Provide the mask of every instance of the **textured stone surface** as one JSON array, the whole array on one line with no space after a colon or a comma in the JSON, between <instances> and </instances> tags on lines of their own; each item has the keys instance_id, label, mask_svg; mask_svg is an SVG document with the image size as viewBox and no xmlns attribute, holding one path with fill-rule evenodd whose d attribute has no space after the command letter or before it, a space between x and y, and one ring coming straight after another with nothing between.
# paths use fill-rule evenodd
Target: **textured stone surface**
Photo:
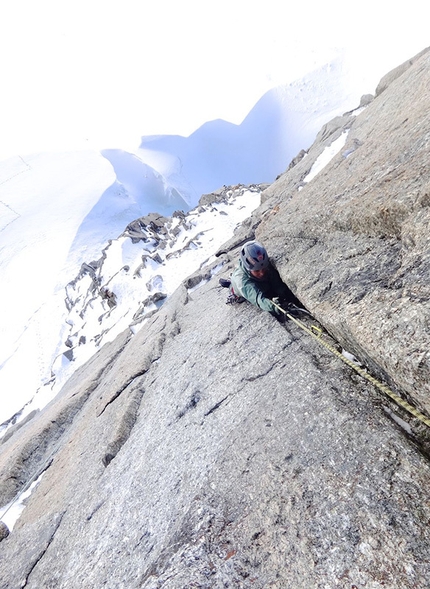
<instances>
[{"instance_id":1,"label":"textured stone surface","mask_svg":"<svg viewBox=\"0 0 430 589\"><path fill-rule=\"evenodd\" d=\"M0 521L0 541L1 541L6 538L9 534L9 530L7 526L4 522Z\"/></svg>"},{"instance_id":2,"label":"textured stone surface","mask_svg":"<svg viewBox=\"0 0 430 589\"><path fill-rule=\"evenodd\" d=\"M427 589L430 576L430 462L417 446L414 419L409 436L389 416L396 408L369 384L293 323L282 324L250 305L227 306L216 275L197 290L187 291L202 278L195 274L132 336L126 331L74 374L57 399L11 435L0 447L0 504L6 504L39 470L46 470L11 534L1 542L0 589L36 588L181 589L186 588L297 589ZM344 345L424 408L428 406L427 356L413 356L428 351L428 203L424 194L428 194L428 103L418 95L427 92L429 65L425 54L398 78L356 118L350 114L324 127L315 146L269 188L258 212L241 227L219 255L223 277L231 273L240 243L255 233L265 242L282 274L302 300ZM346 149L354 148L348 157L339 156L300 192L296 191L312 161L344 126L351 129Z\"/></svg>"},{"instance_id":3,"label":"textured stone surface","mask_svg":"<svg viewBox=\"0 0 430 589\"><path fill-rule=\"evenodd\" d=\"M426 52L418 59L410 60L410 66L400 75L393 76L393 81L364 111L351 121L349 116L328 126L334 140L346 124L350 128L346 145L321 172L299 192L303 176L308 172L320 147L320 141L313 148L314 153L284 175L266 191L265 202L268 212L256 232L277 258L280 272L303 302L336 338L377 372L399 387L421 408L430 413L430 180L428 164L430 157L430 53Z\"/></svg>"},{"instance_id":4,"label":"textured stone surface","mask_svg":"<svg viewBox=\"0 0 430 589\"><path fill-rule=\"evenodd\" d=\"M429 465L378 406L378 394L292 324L282 327L271 316L246 305L231 307L224 305L225 293L212 281L189 296L184 287L125 347L118 341L117 353L100 358L98 380L82 411L68 427L62 443L11 536L2 543L3 587L20 587L25 578L27 587L225 587L316 587L321 586L426 587L430 533L430 506L421 497L430 482ZM34 439L39 419L21 429ZM66 392L51 408L45 419L55 414L54 407L65 403Z\"/></svg>"}]
</instances>

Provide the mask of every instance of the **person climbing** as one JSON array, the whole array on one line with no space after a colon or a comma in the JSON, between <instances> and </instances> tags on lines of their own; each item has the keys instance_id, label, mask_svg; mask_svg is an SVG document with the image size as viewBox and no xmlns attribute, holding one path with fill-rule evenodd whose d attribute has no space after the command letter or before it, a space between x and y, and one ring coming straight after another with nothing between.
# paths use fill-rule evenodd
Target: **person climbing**
<instances>
[{"instance_id":1,"label":"person climbing","mask_svg":"<svg viewBox=\"0 0 430 589\"><path fill-rule=\"evenodd\" d=\"M248 301L263 310L269 312L279 320L284 320L285 316L275 305L271 299L278 299L281 307L290 311L301 309L302 305L289 288L282 280L279 274L270 261L266 250L260 242L253 240L244 244L241 250L239 263L231 276L231 280L220 278L221 286L230 288L230 294L226 303L232 303Z\"/></svg>"}]
</instances>

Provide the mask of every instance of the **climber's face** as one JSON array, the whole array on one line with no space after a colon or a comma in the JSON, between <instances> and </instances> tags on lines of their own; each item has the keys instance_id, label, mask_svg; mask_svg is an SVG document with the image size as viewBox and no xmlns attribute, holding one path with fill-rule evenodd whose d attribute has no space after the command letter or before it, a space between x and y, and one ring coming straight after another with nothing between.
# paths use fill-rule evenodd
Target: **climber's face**
<instances>
[{"instance_id":1,"label":"climber's face","mask_svg":"<svg viewBox=\"0 0 430 589\"><path fill-rule=\"evenodd\" d=\"M267 269L268 268L264 268L260 270L254 270L250 271L250 274L254 277L258 279L262 279L266 275Z\"/></svg>"}]
</instances>

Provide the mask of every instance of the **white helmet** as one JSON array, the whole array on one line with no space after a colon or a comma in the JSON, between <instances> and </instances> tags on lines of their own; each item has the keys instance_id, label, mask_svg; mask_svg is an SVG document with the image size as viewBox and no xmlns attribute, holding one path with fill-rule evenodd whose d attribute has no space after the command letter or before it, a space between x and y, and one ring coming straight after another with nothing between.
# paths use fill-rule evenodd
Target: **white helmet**
<instances>
[{"instance_id":1,"label":"white helmet","mask_svg":"<svg viewBox=\"0 0 430 589\"><path fill-rule=\"evenodd\" d=\"M268 267L269 263L267 252L263 246L259 242L254 240L246 243L243 247L241 251L241 259L244 266L248 271L258 271Z\"/></svg>"}]
</instances>

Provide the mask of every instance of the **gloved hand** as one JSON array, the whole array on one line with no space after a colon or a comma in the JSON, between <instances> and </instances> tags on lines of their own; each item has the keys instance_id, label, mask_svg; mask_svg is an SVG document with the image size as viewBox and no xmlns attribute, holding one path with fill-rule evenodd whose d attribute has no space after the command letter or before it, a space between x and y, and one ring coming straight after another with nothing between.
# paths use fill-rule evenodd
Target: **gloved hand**
<instances>
[{"instance_id":1,"label":"gloved hand","mask_svg":"<svg viewBox=\"0 0 430 589\"><path fill-rule=\"evenodd\" d=\"M281 311L275 307L274 307L272 312L271 313L277 320L278 322L282 324L286 322L287 319L286 314Z\"/></svg>"},{"instance_id":2,"label":"gloved hand","mask_svg":"<svg viewBox=\"0 0 430 589\"><path fill-rule=\"evenodd\" d=\"M288 318L287 318L286 314L282 313L283 312L279 312L275 314L275 317L279 323L284 324L285 324Z\"/></svg>"},{"instance_id":3,"label":"gloved hand","mask_svg":"<svg viewBox=\"0 0 430 589\"><path fill-rule=\"evenodd\" d=\"M274 310L273 314L279 322L284 323L285 323L286 319L286 315L279 309L285 309L284 304L283 306L282 302L279 297L274 297L271 299L274 304L273 308Z\"/></svg>"}]
</instances>

